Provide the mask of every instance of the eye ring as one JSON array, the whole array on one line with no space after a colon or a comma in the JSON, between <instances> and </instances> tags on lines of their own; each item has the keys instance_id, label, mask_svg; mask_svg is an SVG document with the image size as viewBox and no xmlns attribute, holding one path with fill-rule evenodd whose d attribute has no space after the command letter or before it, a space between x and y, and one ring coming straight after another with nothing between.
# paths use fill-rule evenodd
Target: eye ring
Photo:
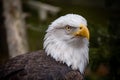
<instances>
[{"instance_id":1,"label":"eye ring","mask_svg":"<svg viewBox=\"0 0 120 80\"><path fill-rule=\"evenodd\" d=\"M68 31L72 30L71 29L71 26L67 25L66 27L65 25L65 29Z\"/></svg>"}]
</instances>

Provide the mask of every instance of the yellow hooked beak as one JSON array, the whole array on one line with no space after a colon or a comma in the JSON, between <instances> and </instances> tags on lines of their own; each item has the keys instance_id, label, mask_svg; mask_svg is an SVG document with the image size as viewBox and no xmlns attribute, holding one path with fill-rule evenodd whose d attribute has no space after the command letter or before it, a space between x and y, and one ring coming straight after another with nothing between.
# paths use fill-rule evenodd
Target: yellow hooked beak
<instances>
[{"instance_id":1,"label":"yellow hooked beak","mask_svg":"<svg viewBox=\"0 0 120 80\"><path fill-rule=\"evenodd\" d=\"M79 36L86 37L89 41L89 35L90 37L88 28L84 25L80 25L79 29L75 32L74 33L75 36Z\"/></svg>"}]
</instances>

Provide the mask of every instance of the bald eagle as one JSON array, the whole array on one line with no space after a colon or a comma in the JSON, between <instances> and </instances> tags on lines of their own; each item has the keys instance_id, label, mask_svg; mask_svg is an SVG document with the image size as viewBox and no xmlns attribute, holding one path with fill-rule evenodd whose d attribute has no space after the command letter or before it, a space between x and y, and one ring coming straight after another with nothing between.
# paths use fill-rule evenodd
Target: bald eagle
<instances>
[{"instance_id":1,"label":"bald eagle","mask_svg":"<svg viewBox=\"0 0 120 80\"><path fill-rule=\"evenodd\" d=\"M89 61L88 53L89 51L89 47L88 49L89 43L89 31L87 27L87 23L86 19L79 15L75 14L68 14L66 15L61 17L52 22L49 26L46 32L46 34L44 38L44 42L43 44L44 50L33 52L15 57L9 60L8 61L8 62L1 67L0 72L0 80L82 80L83 78L84 71Z\"/></svg>"}]
</instances>

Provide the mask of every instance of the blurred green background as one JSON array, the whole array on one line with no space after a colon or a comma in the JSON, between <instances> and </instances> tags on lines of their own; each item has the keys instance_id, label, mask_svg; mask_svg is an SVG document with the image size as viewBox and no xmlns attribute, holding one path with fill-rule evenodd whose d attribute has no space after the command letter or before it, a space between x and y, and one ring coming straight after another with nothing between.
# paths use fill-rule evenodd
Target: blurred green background
<instances>
[{"instance_id":1,"label":"blurred green background","mask_svg":"<svg viewBox=\"0 0 120 80\"><path fill-rule=\"evenodd\" d=\"M26 18L26 22L27 26L31 26L27 28L27 32L28 40L30 51L34 51L42 49L43 45L43 40L45 32L45 31L48 27L48 26L52 21L61 16L66 14L71 13L79 14L86 18L88 22L88 27L90 31L90 55L90 62L87 69L86 70L86 74L85 76L86 80L120 80L120 41L120 17L119 0L75 0L36 0L48 4L59 7L60 9L60 11L55 14L54 15L48 12L47 15L47 19L43 21L38 17L39 15L38 10L36 10L30 7L31 6L26 3L30 0L23 1L25 0L22 0L22 4L23 10L25 13L28 13L28 17ZM2 63L8 58L5 53L7 53L8 52L5 44L2 37L4 37L3 32L4 34L4 30L0 30L1 31L0 38L0 62ZM3 21L3 18L2 17L1 22Z\"/></svg>"}]
</instances>

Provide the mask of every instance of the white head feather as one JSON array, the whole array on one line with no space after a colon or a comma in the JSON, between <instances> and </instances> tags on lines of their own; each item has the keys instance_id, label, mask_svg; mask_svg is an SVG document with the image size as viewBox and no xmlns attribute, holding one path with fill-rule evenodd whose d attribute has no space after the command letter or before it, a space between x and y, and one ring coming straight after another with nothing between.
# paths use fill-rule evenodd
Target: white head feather
<instances>
[{"instance_id":1,"label":"white head feather","mask_svg":"<svg viewBox=\"0 0 120 80\"><path fill-rule=\"evenodd\" d=\"M66 35L65 31L63 29L59 29L67 25L73 26L75 27L79 27L81 23L82 25L83 23L86 27L87 26L87 22L82 16L75 14L68 14L66 15L61 17L57 19L53 22L52 23L49 27L46 32L47 32L44 39L45 40L44 43L44 48L47 54L48 55L49 55L55 59L57 61L61 61L59 62L66 63L69 67L70 65L73 70L77 70L77 69L82 73L84 73L84 70L89 60L88 53L89 49L88 47L89 43L88 39L84 37L76 38L72 38L73 36Z\"/></svg>"}]
</instances>

